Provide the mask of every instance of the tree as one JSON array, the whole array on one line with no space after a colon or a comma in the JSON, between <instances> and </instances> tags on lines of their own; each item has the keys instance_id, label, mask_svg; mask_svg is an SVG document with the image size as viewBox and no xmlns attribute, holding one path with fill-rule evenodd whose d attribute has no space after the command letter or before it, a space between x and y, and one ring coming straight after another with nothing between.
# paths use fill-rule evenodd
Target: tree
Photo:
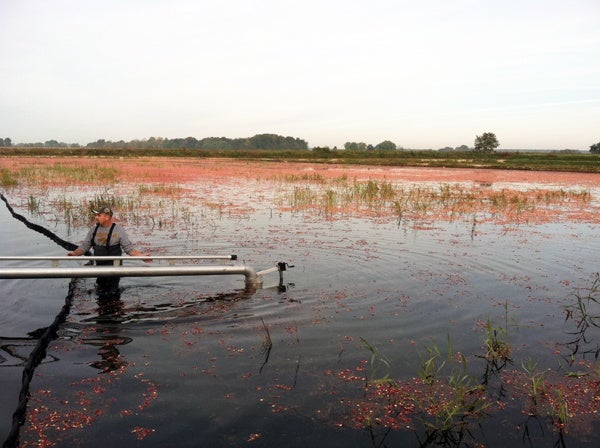
<instances>
[{"instance_id":1,"label":"tree","mask_svg":"<svg viewBox=\"0 0 600 448\"><path fill-rule=\"evenodd\" d=\"M590 152L594 154L600 154L600 142L597 143L590 146Z\"/></svg>"},{"instance_id":2,"label":"tree","mask_svg":"<svg viewBox=\"0 0 600 448\"><path fill-rule=\"evenodd\" d=\"M474 151L479 152L493 152L499 146L499 142L494 133L486 132L480 136L476 136L474 144Z\"/></svg>"},{"instance_id":3,"label":"tree","mask_svg":"<svg viewBox=\"0 0 600 448\"><path fill-rule=\"evenodd\" d=\"M344 145L344 149L349 150L361 151L365 151L367 148L367 144L363 142L346 142Z\"/></svg>"},{"instance_id":4,"label":"tree","mask_svg":"<svg viewBox=\"0 0 600 448\"><path fill-rule=\"evenodd\" d=\"M376 145L375 149L378 150L396 150L397 148L396 144L388 140L386 140Z\"/></svg>"},{"instance_id":5,"label":"tree","mask_svg":"<svg viewBox=\"0 0 600 448\"><path fill-rule=\"evenodd\" d=\"M308 149L308 143L302 139L290 137L285 137L274 134L258 134L248 139L248 147L252 149L261 149L270 150L277 149Z\"/></svg>"}]
</instances>

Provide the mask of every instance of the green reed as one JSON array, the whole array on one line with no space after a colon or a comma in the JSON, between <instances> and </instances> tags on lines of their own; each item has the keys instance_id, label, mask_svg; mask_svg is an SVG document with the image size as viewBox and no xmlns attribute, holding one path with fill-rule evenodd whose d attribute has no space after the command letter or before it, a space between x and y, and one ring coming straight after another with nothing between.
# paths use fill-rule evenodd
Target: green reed
<instances>
[{"instance_id":1,"label":"green reed","mask_svg":"<svg viewBox=\"0 0 600 448\"><path fill-rule=\"evenodd\" d=\"M280 199L280 204L289 206L295 211L316 210L320 215L330 216L337 214L359 213L363 210L380 215L388 215L395 216L399 222L408 219L418 220L429 217L441 217L452 220L467 216L470 220L474 213L487 214L492 217L507 216L518 218L526 213L534 213L538 207L577 203L583 205L589 203L591 196L588 191L554 191L536 190L523 192L504 189L497 191L489 187L475 189L461 184L443 184L436 187L396 185L390 182L373 180L359 181L355 179L350 181L346 178L320 179L316 185L295 186L290 192L285 192Z\"/></svg>"},{"instance_id":2,"label":"green reed","mask_svg":"<svg viewBox=\"0 0 600 448\"><path fill-rule=\"evenodd\" d=\"M65 180L74 184L100 182L113 183L117 181L119 170L114 167L106 167L95 165L91 167L87 167L58 163L50 164L33 167L23 167L11 174L17 182L29 185L47 185L55 181L59 181L63 184Z\"/></svg>"},{"instance_id":3,"label":"green reed","mask_svg":"<svg viewBox=\"0 0 600 448\"><path fill-rule=\"evenodd\" d=\"M401 382L393 380L391 374L391 363L375 348L363 339L361 339L366 348L371 352L370 372L366 378L365 391L374 390L374 396L387 402L382 411L390 415L376 415L370 412L363 416L363 420L372 431L374 425L388 418L395 419L397 409L403 409L405 418L415 417L423 426L428 443L440 443L462 439L468 431L472 422L485 416L485 411L491 404L485 395L483 386L477 383L476 379L467 373L467 360L465 356L454 351L448 337L448 351L444 355L437 346L426 347L426 353L420 355L420 365L416 371L423 385L413 381Z\"/></svg>"},{"instance_id":4,"label":"green reed","mask_svg":"<svg viewBox=\"0 0 600 448\"><path fill-rule=\"evenodd\" d=\"M537 403L539 395L545 395L546 393L545 373L537 371L537 364L529 357L528 360L521 363L522 369L526 372L529 377L530 385L530 397L533 403Z\"/></svg>"},{"instance_id":5,"label":"green reed","mask_svg":"<svg viewBox=\"0 0 600 448\"><path fill-rule=\"evenodd\" d=\"M9 169L3 168L0 171L0 186L5 187L11 187L15 186L19 184L18 179L14 176L13 175Z\"/></svg>"}]
</instances>

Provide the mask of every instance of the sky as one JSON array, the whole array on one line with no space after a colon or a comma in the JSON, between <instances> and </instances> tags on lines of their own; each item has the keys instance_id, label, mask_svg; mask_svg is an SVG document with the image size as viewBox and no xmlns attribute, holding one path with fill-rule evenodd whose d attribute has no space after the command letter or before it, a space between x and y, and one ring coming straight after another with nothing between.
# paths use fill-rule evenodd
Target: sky
<instances>
[{"instance_id":1,"label":"sky","mask_svg":"<svg viewBox=\"0 0 600 448\"><path fill-rule=\"evenodd\" d=\"M239 138L268 133L305 139L310 146L343 147L345 142L379 143L389 139L400 147L414 149L472 146L476 136L493 131L503 149L585 149L600 141L600 0L209 0L0 0L0 138L10 138L14 144L53 141L84 144L98 140L125 141L150 138L220 137Z\"/></svg>"}]
</instances>

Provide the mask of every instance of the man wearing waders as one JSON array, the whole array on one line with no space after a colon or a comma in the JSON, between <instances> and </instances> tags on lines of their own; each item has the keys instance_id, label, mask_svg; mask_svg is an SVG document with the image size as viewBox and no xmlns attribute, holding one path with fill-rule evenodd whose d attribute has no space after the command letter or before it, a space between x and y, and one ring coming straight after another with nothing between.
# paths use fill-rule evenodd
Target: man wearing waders
<instances>
[{"instance_id":1,"label":"man wearing waders","mask_svg":"<svg viewBox=\"0 0 600 448\"><path fill-rule=\"evenodd\" d=\"M92 211L95 215L96 225L91 228L78 248L66 254L70 256L79 256L84 254L92 248L95 256L121 256L123 251L132 256L149 256L137 250L136 250L123 227L113 221L113 211L108 207L100 207ZM120 277L98 277L96 282L99 293L117 293L120 281ZM114 260L96 260L96 265L114 265Z\"/></svg>"}]
</instances>

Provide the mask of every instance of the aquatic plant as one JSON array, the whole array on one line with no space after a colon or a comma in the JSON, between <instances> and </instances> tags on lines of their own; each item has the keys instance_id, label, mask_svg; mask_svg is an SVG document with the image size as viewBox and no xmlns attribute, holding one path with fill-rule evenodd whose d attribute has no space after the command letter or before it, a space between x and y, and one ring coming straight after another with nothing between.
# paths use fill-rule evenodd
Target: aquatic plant
<instances>
[{"instance_id":1,"label":"aquatic plant","mask_svg":"<svg viewBox=\"0 0 600 448\"><path fill-rule=\"evenodd\" d=\"M597 360L600 355L600 345L597 341L594 348L592 342L594 341L589 333L592 328L600 329L600 273L594 273L592 282L590 286L586 288L580 288L573 292L571 298L573 303L568 304L564 308L566 314L565 321L573 320L576 326L575 330L568 332L574 338L565 344L570 348L569 363L574 363L576 354L587 355L591 355Z\"/></svg>"},{"instance_id":2,"label":"aquatic plant","mask_svg":"<svg viewBox=\"0 0 600 448\"><path fill-rule=\"evenodd\" d=\"M531 388L530 394L530 398L534 404L537 403L539 394L544 395L546 394L545 380L545 376L544 372L537 372L537 364L530 358L526 361L524 361L520 364L529 377Z\"/></svg>"},{"instance_id":3,"label":"aquatic plant","mask_svg":"<svg viewBox=\"0 0 600 448\"><path fill-rule=\"evenodd\" d=\"M33 195L29 195L28 199L27 200L27 208L30 213L35 214L39 214L40 212L40 199L37 197Z\"/></svg>"},{"instance_id":4,"label":"aquatic plant","mask_svg":"<svg viewBox=\"0 0 600 448\"><path fill-rule=\"evenodd\" d=\"M370 363L370 372L369 377L365 378L366 382L365 387L372 385L382 384L386 383L390 384L394 384L394 382L391 378L391 365L388 359L381 355L378 350L361 337L361 341L371 354Z\"/></svg>"},{"instance_id":5,"label":"aquatic plant","mask_svg":"<svg viewBox=\"0 0 600 448\"><path fill-rule=\"evenodd\" d=\"M508 333L507 329L496 325L489 319L485 322L485 330L486 332L484 340L484 346L486 351L483 357L489 361L497 365L504 363L510 360L511 351L511 347L506 338Z\"/></svg>"},{"instance_id":6,"label":"aquatic plant","mask_svg":"<svg viewBox=\"0 0 600 448\"><path fill-rule=\"evenodd\" d=\"M357 405L354 415L355 424L367 427L373 439L378 432L376 428L386 428L382 437L383 440L391 429L412 429L422 447L432 444L458 443L471 436L471 424L486 415L486 409L492 404L487 398L484 389L471 375L467 374L467 360L462 353L454 353L448 339L448 353L443 355L437 346L426 347L426 355L422 355L417 378L401 381L393 380L391 376L391 363L374 347L361 338L364 345L372 355L369 362L370 372L364 379L364 391L365 401ZM345 374L345 378L358 380L362 377Z\"/></svg>"},{"instance_id":7,"label":"aquatic plant","mask_svg":"<svg viewBox=\"0 0 600 448\"><path fill-rule=\"evenodd\" d=\"M490 187L476 188L458 184L442 184L437 187L396 185L387 181L368 180L363 181L335 178L308 185L296 186L291 190L284 190L278 203L289 205L293 211L313 211L325 216L362 214L367 213L379 216L395 216L399 224L408 220L439 219L453 221L462 218L470 221L479 217L479 221L500 220L524 221L529 222L535 219L539 207L552 208L556 213L557 207L574 208L589 204L591 197L588 191L561 191L535 189L530 191L519 191L504 189L497 191Z\"/></svg>"},{"instance_id":8,"label":"aquatic plant","mask_svg":"<svg viewBox=\"0 0 600 448\"><path fill-rule=\"evenodd\" d=\"M0 171L0 186L5 187L12 187L18 185L18 180L13 175L10 170L6 168L2 168Z\"/></svg>"}]
</instances>

